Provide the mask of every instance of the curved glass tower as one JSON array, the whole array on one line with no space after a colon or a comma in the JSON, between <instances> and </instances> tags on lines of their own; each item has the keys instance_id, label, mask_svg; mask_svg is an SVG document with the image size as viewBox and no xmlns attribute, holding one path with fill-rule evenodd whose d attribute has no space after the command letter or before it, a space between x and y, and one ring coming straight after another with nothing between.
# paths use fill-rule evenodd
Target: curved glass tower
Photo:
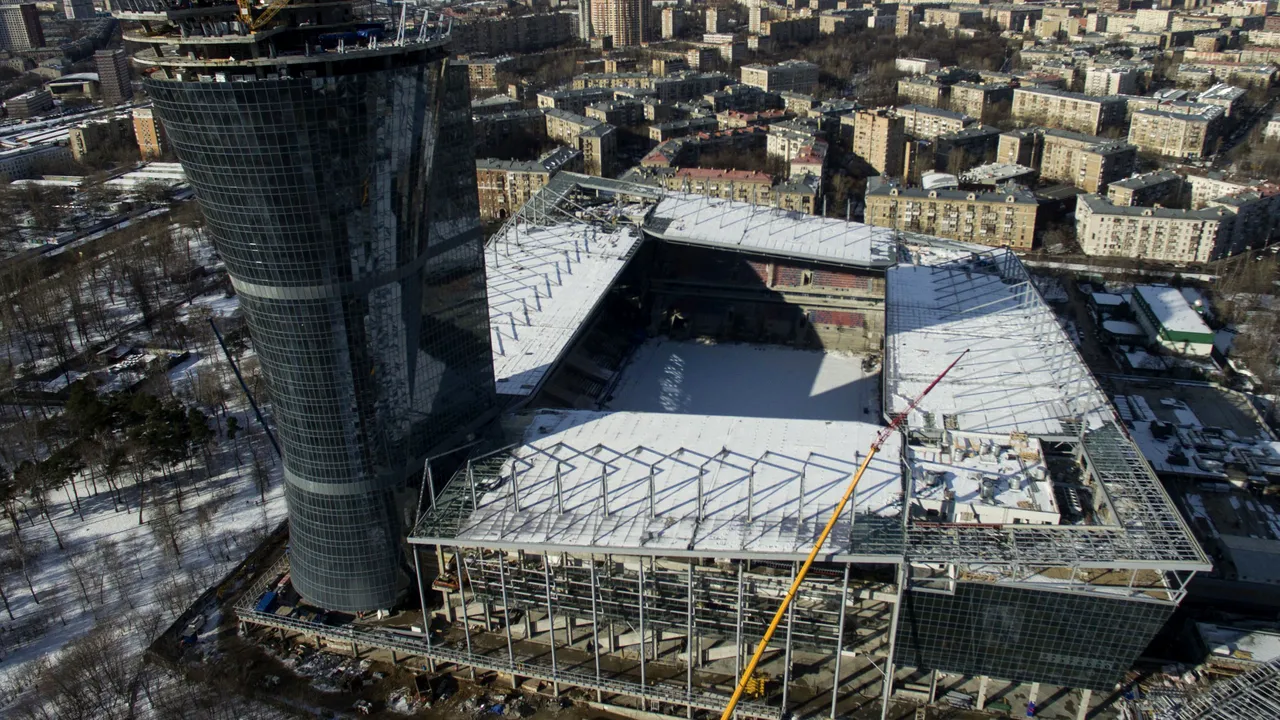
<instances>
[{"instance_id":1,"label":"curved glass tower","mask_svg":"<svg viewBox=\"0 0 1280 720\"><path fill-rule=\"evenodd\" d=\"M329 610L362 611L391 607L409 582L400 549L425 455L455 441L492 408L494 395L466 71L447 64L447 36L378 47L368 26L333 33L351 20L349 5L302 1L271 14L278 32L248 31L257 21L223 23L245 31L194 45L187 29L167 41L162 33L128 38L157 48L136 58L156 69L144 84L205 214L206 224L241 300L270 394L283 455L290 528L292 582L305 599ZM215 27L203 21L189 28Z\"/></svg>"}]
</instances>

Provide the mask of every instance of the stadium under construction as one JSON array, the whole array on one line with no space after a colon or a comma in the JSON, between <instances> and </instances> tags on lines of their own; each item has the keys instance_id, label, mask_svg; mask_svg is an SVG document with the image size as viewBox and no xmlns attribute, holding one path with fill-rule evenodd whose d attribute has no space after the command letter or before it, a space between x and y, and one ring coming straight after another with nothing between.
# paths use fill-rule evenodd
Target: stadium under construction
<instances>
[{"instance_id":1,"label":"stadium under construction","mask_svg":"<svg viewBox=\"0 0 1280 720\"><path fill-rule=\"evenodd\" d=\"M1082 689L1081 717L1094 690L1111 690L1177 607L1192 576L1210 565L1021 262L1011 252L562 172L485 245L490 337L501 419L425 464L405 556L418 578L405 606L423 605L426 622L412 612L340 622L263 601L287 571L287 561L262 576L237 607L240 622L422 658L424 664L545 684L553 693L668 714L720 711L802 562L887 419L905 411L905 421L875 456L775 636L738 716L835 715L850 692L889 697L928 683L933 670L981 677L980 707L988 678ZM958 365L913 409L910 401L966 350Z\"/></svg>"}]
</instances>

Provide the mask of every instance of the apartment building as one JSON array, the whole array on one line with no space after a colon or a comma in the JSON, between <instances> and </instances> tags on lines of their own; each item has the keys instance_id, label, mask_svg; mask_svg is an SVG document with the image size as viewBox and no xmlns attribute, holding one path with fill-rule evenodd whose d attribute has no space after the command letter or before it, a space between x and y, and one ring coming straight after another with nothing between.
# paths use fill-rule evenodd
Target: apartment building
<instances>
[{"instance_id":1,"label":"apartment building","mask_svg":"<svg viewBox=\"0 0 1280 720\"><path fill-rule=\"evenodd\" d=\"M550 90L539 92L537 96L537 104L539 108L556 109L577 114L582 114L588 106L613 99L614 94L611 88L581 88L565 90Z\"/></svg>"},{"instance_id":2,"label":"apartment building","mask_svg":"<svg viewBox=\"0 0 1280 720\"><path fill-rule=\"evenodd\" d=\"M510 161L487 158L476 159L476 174L481 218L490 221L506 219L517 210L538 190L547 184L554 175L561 170L575 171L581 168L582 154L579 150L563 147L551 151L534 161Z\"/></svg>"},{"instance_id":3,"label":"apartment building","mask_svg":"<svg viewBox=\"0 0 1280 720\"><path fill-rule=\"evenodd\" d=\"M960 173L977 166L993 161L995 157L1001 132L998 128L982 125L972 125L952 133L942 134L935 137L933 151L935 167L947 172Z\"/></svg>"},{"instance_id":4,"label":"apartment building","mask_svg":"<svg viewBox=\"0 0 1280 720\"><path fill-rule=\"evenodd\" d=\"M661 35L662 39L667 40L676 38L683 28L683 15L678 7L669 6L663 8L661 14Z\"/></svg>"},{"instance_id":5,"label":"apartment building","mask_svg":"<svg viewBox=\"0 0 1280 720\"><path fill-rule=\"evenodd\" d=\"M984 21L984 12L980 10L961 9L949 7L924 9L923 24L929 26L940 26L946 29L951 30L976 27Z\"/></svg>"},{"instance_id":6,"label":"apartment building","mask_svg":"<svg viewBox=\"0 0 1280 720\"><path fill-rule=\"evenodd\" d=\"M768 155L789 162L801 155L804 149L811 146L820 140L820 133L815 125L797 122L781 122L769 125L766 146Z\"/></svg>"},{"instance_id":7,"label":"apartment building","mask_svg":"<svg viewBox=\"0 0 1280 720\"><path fill-rule=\"evenodd\" d=\"M983 121L991 120L991 114L998 111L1001 106L1011 103L1013 95L1013 87L1005 82L982 83L958 82L950 87L950 109Z\"/></svg>"},{"instance_id":8,"label":"apartment building","mask_svg":"<svg viewBox=\"0 0 1280 720\"><path fill-rule=\"evenodd\" d=\"M711 168L680 168L663 178L663 183L668 189L762 205L771 205L773 201L773 180L768 174L755 171L715 169Z\"/></svg>"},{"instance_id":9,"label":"apartment building","mask_svg":"<svg viewBox=\"0 0 1280 720\"><path fill-rule=\"evenodd\" d=\"M9 116L15 118L29 118L51 110L54 106L52 94L46 90L34 89L11 98L4 102L4 106Z\"/></svg>"},{"instance_id":10,"label":"apartment building","mask_svg":"<svg viewBox=\"0 0 1280 720\"><path fill-rule=\"evenodd\" d=\"M79 162L84 161L86 157L108 145L131 145L136 142L133 131L132 117L114 117L94 122L89 122L68 130L68 143L73 159Z\"/></svg>"},{"instance_id":11,"label":"apartment building","mask_svg":"<svg viewBox=\"0 0 1280 720\"><path fill-rule=\"evenodd\" d=\"M1016 120L1092 135L1096 135L1109 128L1123 126L1126 114L1126 101L1121 97L1095 97L1082 94L1041 87L1019 87L1013 91L1012 114Z\"/></svg>"},{"instance_id":12,"label":"apartment building","mask_svg":"<svg viewBox=\"0 0 1280 720\"><path fill-rule=\"evenodd\" d=\"M122 49L97 50L93 56L100 83L100 93L104 104L109 105L122 104L132 99L133 93L132 77L128 54Z\"/></svg>"},{"instance_id":13,"label":"apartment building","mask_svg":"<svg viewBox=\"0 0 1280 720\"><path fill-rule=\"evenodd\" d=\"M994 192L975 192L962 190L905 188L890 181L866 192L866 219L869 224L991 246L1005 246L1017 249L1030 249L1033 244L1038 203L1031 193L1015 185L1007 185Z\"/></svg>"},{"instance_id":14,"label":"apartment building","mask_svg":"<svg viewBox=\"0 0 1280 720\"><path fill-rule=\"evenodd\" d=\"M852 144L852 152L867 163L882 175L898 177L902 171L905 136L905 120L887 108L860 110L853 115ZM846 124L848 115L842 118L842 124Z\"/></svg>"},{"instance_id":15,"label":"apartment building","mask_svg":"<svg viewBox=\"0 0 1280 720\"><path fill-rule=\"evenodd\" d=\"M817 89L819 74L819 67L812 63L796 60L789 60L777 65L766 65L756 64L746 65L741 68L741 82L761 89L767 92L790 92L811 93Z\"/></svg>"},{"instance_id":16,"label":"apartment building","mask_svg":"<svg viewBox=\"0 0 1280 720\"><path fill-rule=\"evenodd\" d=\"M647 39L649 34L648 23L651 8L649 0L589 0L593 37L598 38L610 38L614 48L637 46Z\"/></svg>"},{"instance_id":17,"label":"apartment building","mask_svg":"<svg viewBox=\"0 0 1280 720\"><path fill-rule=\"evenodd\" d=\"M1133 257L1167 262L1196 263L1218 259L1229 254L1230 224L1235 214L1223 207L1188 210L1134 206L1118 206L1096 194L1078 195L1076 209L1077 239L1084 253L1091 255Z\"/></svg>"},{"instance_id":18,"label":"apartment building","mask_svg":"<svg viewBox=\"0 0 1280 720\"><path fill-rule=\"evenodd\" d=\"M925 105L935 107L946 107L950 96L950 88L934 79L926 76L900 79L897 85L898 100L903 103Z\"/></svg>"},{"instance_id":19,"label":"apartment building","mask_svg":"<svg viewBox=\"0 0 1280 720\"><path fill-rule=\"evenodd\" d=\"M1091 96L1102 96L1129 95L1137 93L1139 82L1142 73L1136 66L1096 66L1087 69L1085 73L1084 88L1084 94Z\"/></svg>"},{"instance_id":20,"label":"apartment building","mask_svg":"<svg viewBox=\"0 0 1280 720\"><path fill-rule=\"evenodd\" d=\"M452 25L453 48L456 52L495 55L530 52L556 46L574 39L578 30L574 14L558 12L490 17L461 14Z\"/></svg>"},{"instance_id":21,"label":"apartment building","mask_svg":"<svg viewBox=\"0 0 1280 720\"><path fill-rule=\"evenodd\" d=\"M931 139L938 136L957 132L974 123L975 119L962 113L919 105L911 104L896 108L896 112L904 121L904 129L907 134L920 139Z\"/></svg>"},{"instance_id":22,"label":"apartment building","mask_svg":"<svg viewBox=\"0 0 1280 720\"><path fill-rule=\"evenodd\" d=\"M45 46L45 40L39 19L38 9L34 3L0 5L0 50L16 51L33 49Z\"/></svg>"},{"instance_id":23,"label":"apartment building","mask_svg":"<svg viewBox=\"0 0 1280 720\"><path fill-rule=\"evenodd\" d=\"M749 44L753 39L758 42L767 38L774 48L790 45L810 42L816 39L820 33L820 24L817 16L797 16L784 19L773 20L761 23L758 33L748 38Z\"/></svg>"},{"instance_id":24,"label":"apartment building","mask_svg":"<svg viewBox=\"0 0 1280 720\"><path fill-rule=\"evenodd\" d=\"M897 58L895 61L895 70L913 75L921 75L941 69L940 61L934 59L912 58Z\"/></svg>"},{"instance_id":25,"label":"apartment building","mask_svg":"<svg viewBox=\"0 0 1280 720\"><path fill-rule=\"evenodd\" d=\"M1173 157L1188 159L1198 159L1212 154L1216 151L1221 132L1224 110L1217 106L1206 106L1202 113L1191 114L1165 110L1145 109L1134 112L1130 125L1128 140L1142 151Z\"/></svg>"},{"instance_id":26,"label":"apartment building","mask_svg":"<svg viewBox=\"0 0 1280 720\"><path fill-rule=\"evenodd\" d=\"M582 153L584 171L589 174L599 176L609 176L613 171L615 162L617 137L614 127L595 119L557 109L547 109L542 111L545 118L545 133L548 138L578 150Z\"/></svg>"},{"instance_id":27,"label":"apartment building","mask_svg":"<svg viewBox=\"0 0 1280 720\"><path fill-rule=\"evenodd\" d=\"M136 108L131 112L135 138L138 145L141 158L146 159L158 157L164 153L165 137L163 127L158 119L154 115L152 108Z\"/></svg>"},{"instance_id":28,"label":"apartment building","mask_svg":"<svg viewBox=\"0 0 1280 720\"><path fill-rule=\"evenodd\" d=\"M643 124L646 120L646 105L642 101L631 99L622 99L601 102L588 106L583 114L587 117L618 127L632 127Z\"/></svg>"},{"instance_id":29,"label":"apartment building","mask_svg":"<svg viewBox=\"0 0 1280 720\"><path fill-rule=\"evenodd\" d=\"M1141 206L1152 207L1158 205L1170 205L1178 202L1183 186L1182 177L1171 170L1159 170L1137 175L1110 183L1107 190L1107 199L1115 206Z\"/></svg>"},{"instance_id":30,"label":"apartment building","mask_svg":"<svg viewBox=\"0 0 1280 720\"><path fill-rule=\"evenodd\" d=\"M1047 129L1042 132L1042 147L1038 167L1041 178L1069 183L1090 193L1104 193L1109 183L1130 176L1135 168L1137 148L1126 143L1054 129Z\"/></svg>"}]
</instances>

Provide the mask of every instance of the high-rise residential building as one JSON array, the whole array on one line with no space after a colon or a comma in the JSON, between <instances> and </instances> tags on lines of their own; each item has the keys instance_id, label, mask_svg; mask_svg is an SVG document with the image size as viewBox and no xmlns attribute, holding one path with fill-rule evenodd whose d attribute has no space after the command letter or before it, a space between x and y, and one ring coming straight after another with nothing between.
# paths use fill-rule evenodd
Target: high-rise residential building
<instances>
[{"instance_id":1,"label":"high-rise residential building","mask_svg":"<svg viewBox=\"0 0 1280 720\"><path fill-rule=\"evenodd\" d=\"M79 20L90 19L96 17L97 10L94 4L93 0L63 0L63 7L66 19Z\"/></svg>"},{"instance_id":2,"label":"high-rise residential building","mask_svg":"<svg viewBox=\"0 0 1280 720\"><path fill-rule=\"evenodd\" d=\"M134 108L133 113L133 120L134 132L141 157L145 159L159 156L163 153L164 145L164 134L163 127L156 117L151 107L145 108Z\"/></svg>"},{"instance_id":3,"label":"high-rise residential building","mask_svg":"<svg viewBox=\"0 0 1280 720\"><path fill-rule=\"evenodd\" d=\"M99 76L101 97L105 105L115 105L125 103L133 98L133 89L128 56L124 49L114 49L112 50L99 50L94 53L94 60Z\"/></svg>"},{"instance_id":4,"label":"high-rise residential building","mask_svg":"<svg viewBox=\"0 0 1280 720\"><path fill-rule=\"evenodd\" d=\"M590 0L590 12L593 36L600 38L607 37L611 38L613 47L637 46L647 39L650 5L649 0Z\"/></svg>"},{"instance_id":5,"label":"high-rise residential building","mask_svg":"<svg viewBox=\"0 0 1280 720\"><path fill-rule=\"evenodd\" d=\"M578 39L586 42L590 40L592 35L591 0L577 0L578 22Z\"/></svg>"},{"instance_id":6,"label":"high-rise residential building","mask_svg":"<svg viewBox=\"0 0 1280 720\"><path fill-rule=\"evenodd\" d=\"M466 69L449 63L449 36L414 32L406 43L347 41L343 52L313 52L332 40L323 34L357 23L350 2L303 0L242 16L234 4L158 10L149 1L117 0L116 11L127 18L173 23L165 33L125 32L125 40L145 46L137 59L155 69L143 83L207 219L205 224L237 291L270 393L281 450L289 517L291 582L306 602L329 609L356 612L391 607L410 585L402 544L418 500L425 457L460 445L496 404ZM240 21L251 31L272 30L268 46L219 28Z\"/></svg>"},{"instance_id":7,"label":"high-rise residential building","mask_svg":"<svg viewBox=\"0 0 1280 720\"><path fill-rule=\"evenodd\" d=\"M104 146L132 145L134 141L131 120L121 117L85 123L69 130L68 141L73 159L82 162L86 157L102 150Z\"/></svg>"},{"instance_id":8,"label":"high-rise residential building","mask_svg":"<svg viewBox=\"0 0 1280 720\"><path fill-rule=\"evenodd\" d=\"M663 8L661 14L661 35L662 39L674 39L680 32L682 28L683 16L677 7L668 6Z\"/></svg>"},{"instance_id":9,"label":"high-rise residential building","mask_svg":"<svg viewBox=\"0 0 1280 720\"><path fill-rule=\"evenodd\" d=\"M0 5L0 50L27 50L45 46L45 41L36 5L32 3L16 4Z\"/></svg>"},{"instance_id":10,"label":"high-rise residential building","mask_svg":"<svg viewBox=\"0 0 1280 720\"><path fill-rule=\"evenodd\" d=\"M905 120L888 109L861 110L856 113L853 125L852 152L870 165L880 174L888 176L899 176L902 171L905 136Z\"/></svg>"}]
</instances>

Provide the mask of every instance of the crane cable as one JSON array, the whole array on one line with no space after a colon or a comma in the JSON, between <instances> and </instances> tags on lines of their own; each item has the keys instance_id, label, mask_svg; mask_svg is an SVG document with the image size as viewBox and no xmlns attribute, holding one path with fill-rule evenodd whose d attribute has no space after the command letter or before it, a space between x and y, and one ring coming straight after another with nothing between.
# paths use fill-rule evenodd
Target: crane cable
<instances>
[{"instance_id":1,"label":"crane cable","mask_svg":"<svg viewBox=\"0 0 1280 720\"><path fill-rule=\"evenodd\" d=\"M738 682L731 698L721 716L721 720L730 720L769 643L799 588L869 465L883 444L917 405L956 365L970 351L966 348L918 395L912 400L906 409L896 415L888 426L881 431L873 443L867 456L859 466L850 483L809 553L801 568L797 573L766 631Z\"/></svg>"}]
</instances>

